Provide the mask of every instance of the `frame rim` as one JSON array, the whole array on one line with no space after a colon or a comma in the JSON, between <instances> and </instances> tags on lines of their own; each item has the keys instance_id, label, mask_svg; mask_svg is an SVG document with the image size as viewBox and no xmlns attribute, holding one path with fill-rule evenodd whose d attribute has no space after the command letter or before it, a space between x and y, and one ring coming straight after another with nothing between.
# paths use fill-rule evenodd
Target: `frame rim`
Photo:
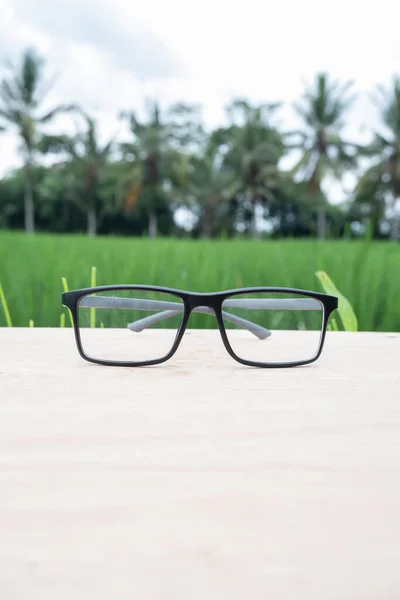
<instances>
[{"instance_id":1,"label":"frame rim","mask_svg":"<svg viewBox=\"0 0 400 600\"><path fill-rule=\"evenodd\" d=\"M218 323L221 319L222 330L220 326L220 331L225 347L230 355L238 362L244 365L261 368L288 368L310 364L316 361L322 353L329 317L332 311L327 314L327 310L324 302L314 296L307 295L308 297L312 297L320 302L322 309L322 317L321 326L317 349L313 356L311 358L299 361L269 362L253 361L242 358L234 351L229 340L229 336L226 331L225 323L222 314L223 300L221 306L221 312L218 316ZM240 292L237 294L233 294L227 298L237 295L245 295L249 292ZM288 293L295 293L293 289L289 291L287 288ZM273 293L278 293L274 290L269 290Z\"/></svg>"},{"instance_id":2,"label":"frame rim","mask_svg":"<svg viewBox=\"0 0 400 600\"><path fill-rule=\"evenodd\" d=\"M86 293L76 299L76 318L74 317L74 323L75 335L80 355L89 362L109 366L123 366L127 367L144 366L150 366L160 364L166 362L174 355L178 348L184 334L189 317L187 313L188 309L185 299L164 289L150 291L157 291L167 293L174 295L182 300L184 308L180 325L176 332L175 338L172 346L169 352L160 358L142 361L120 361L94 358L85 353L80 331L79 322L79 304L82 299L92 293ZM149 291L146 286L136 286L130 287L122 286L117 288L122 290L131 289L135 289ZM100 291L114 291L111 289L106 290L103 286L89 289ZM114 288L114 286L105 286L108 288ZM74 290L80 293L81 290Z\"/></svg>"}]
</instances>

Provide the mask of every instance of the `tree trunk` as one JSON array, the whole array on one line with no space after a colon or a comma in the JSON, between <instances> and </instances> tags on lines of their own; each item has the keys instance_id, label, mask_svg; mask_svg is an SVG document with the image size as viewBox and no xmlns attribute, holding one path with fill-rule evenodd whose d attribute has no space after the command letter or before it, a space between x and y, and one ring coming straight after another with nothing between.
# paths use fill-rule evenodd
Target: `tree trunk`
<instances>
[{"instance_id":1,"label":"tree trunk","mask_svg":"<svg viewBox=\"0 0 400 600\"><path fill-rule=\"evenodd\" d=\"M318 208L317 215L317 237L320 241L321 240L325 239L326 235L326 213L325 206L321 206Z\"/></svg>"},{"instance_id":2,"label":"tree trunk","mask_svg":"<svg viewBox=\"0 0 400 600\"><path fill-rule=\"evenodd\" d=\"M259 239L261 234L262 233L258 230L257 223L257 210L258 204L257 202L253 202L253 208L251 221L250 226L250 233L252 238L255 239Z\"/></svg>"},{"instance_id":3,"label":"tree trunk","mask_svg":"<svg viewBox=\"0 0 400 600\"><path fill-rule=\"evenodd\" d=\"M400 198L395 198L393 206L393 214L390 231L390 240L395 241L400 239Z\"/></svg>"},{"instance_id":4,"label":"tree trunk","mask_svg":"<svg viewBox=\"0 0 400 600\"><path fill-rule=\"evenodd\" d=\"M205 206L203 210L203 216L201 226L201 237L205 239L211 238L212 228L212 213L209 207Z\"/></svg>"},{"instance_id":5,"label":"tree trunk","mask_svg":"<svg viewBox=\"0 0 400 600\"><path fill-rule=\"evenodd\" d=\"M90 237L96 236L97 232L97 217L96 213L95 208L92 207L88 209L87 216L87 230L88 236L92 236Z\"/></svg>"},{"instance_id":6,"label":"tree trunk","mask_svg":"<svg viewBox=\"0 0 400 600\"><path fill-rule=\"evenodd\" d=\"M390 231L390 240L392 241L396 241L400 239L400 216L395 214L392 219Z\"/></svg>"},{"instance_id":7,"label":"tree trunk","mask_svg":"<svg viewBox=\"0 0 400 600\"><path fill-rule=\"evenodd\" d=\"M148 232L149 238L153 238L157 237L158 229L157 214L153 211L151 211L149 217Z\"/></svg>"},{"instance_id":8,"label":"tree trunk","mask_svg":"<svg viewBox=\"0 0 400 600\"><path fill-rule=\"evenodd\" d=\"M24 196L24 212L25 232L31 234L35 232L34 211L33 186L32 182L31 163L30 157L25 166Z\"/></svg>"}]
</instances>

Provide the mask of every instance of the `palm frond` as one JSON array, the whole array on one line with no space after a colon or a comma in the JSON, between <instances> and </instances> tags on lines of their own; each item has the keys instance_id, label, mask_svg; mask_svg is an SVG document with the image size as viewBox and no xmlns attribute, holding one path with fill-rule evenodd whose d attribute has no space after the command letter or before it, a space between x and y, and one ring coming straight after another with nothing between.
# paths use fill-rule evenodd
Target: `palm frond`
<instances>
[{"instance_id":1,"label":"palm frond","mask_svg":"<svg viewBox=\"0 0 400 600\"><path fill-rule=\"evenodd\" d=\"M3 110L5 109L0 109L0 118L1 118L5 120L9 123L13 125L20 126L22 119L22 113L18 110L9 109Z\"/></svg>"},{"instance_id":2,"label":"palm frond","mask_svg":"<svg viewBox=\"0 0 400 600\"><path fill-rule=\"evenodd\" d=\"M69 136L63 135L42 135L37 145L37 150L43 154L47 154L51 153L58 154L65 152L76 157L75 149L73 140Z\"/></svg>"},{"instance_id":3,"label":"palm frond","mask_svg":"<svg viewBox=\"0 0 400 600\"><path fill-rule=\"evenodd\" d=\"M299 160L297 162L289 171L287 171L288 175L291 176L304 172L304 171L310 163L312 159L312 150L310 149L306 149Z\"/></svg>"},{"instance_id":4,"label":"palm frond","mask_svg":"<svg viewBox=\"0 0 400 600\"><path fill-rule=\"evenodd\" d=\"M113 136L105 145L99 152L99 155L103 158L107 157L110 153L112 149L115 142L115 136Z\"/></svg>"},{"instance_id":5,"label":"palm frond","mask_svg":"<svg viewBox=\"0 0 400 600\"><path fill-rule=\"evenodd\" d=\"M54 119L57 116L61 114L68 113L75 111L78 111L78 106L75 104L69 104L65 105L60 105L46 113L42 116L38 118L38 122L42 124L48 123Z\"/></svg>"},{"instance_id":6,"label":"palm frond","mask_svg":"<svg viewBox=\"0 0 400 600\"><path fill-rule=\"evenodd\" d=\"M44 64L44 59L38 55L34 49L28 49L23 53L20 77L18 81L21 98L24 104L33 108L36 108L36 93L39 81L41 80Z\"/></svg>"},{"instance_id":7,"label":"palm frond","mask_svg":"<svg viewBox=\"0 0 400 600\"><path fill-rule=\"evenodd\" d=\"M6 106L10 107L14 107L21 106L21 98L18 87L15 82L16 81L4 79L0 85L0 98Z\"/></svg>"}]
</instances>

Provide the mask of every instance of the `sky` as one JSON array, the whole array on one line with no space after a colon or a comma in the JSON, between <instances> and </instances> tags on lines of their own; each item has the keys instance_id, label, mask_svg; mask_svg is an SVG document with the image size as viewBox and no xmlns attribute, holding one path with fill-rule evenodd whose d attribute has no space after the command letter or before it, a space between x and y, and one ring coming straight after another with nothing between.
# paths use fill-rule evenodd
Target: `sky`
<instances>
[{"instance_id":1,"label":"sky","mask_svg":"<svg viewBox=\"0 0 400 600\"><path fill-rule=\"evenodd\" d=\"M311 82L317 71L326 71L339 81L353 80L358 99L349 114L346 137L367 142L370 130L379 126L378 112L370 97L377 83L388 86L394 74L400 74L400 37L398 30L400 7L394 0L373 0L369 3L359 0L338 0L331 2L316 0L281 0L277 2L254 0L237 3L227 0L205 0L196 3L185 0L57 0L0 0L0 59L7 57L17 61L24 47L33 46L47 58L48 75L56 74L57 80L47 100L49 108L54 104L76 102L98 117L104 139L118 131L121 126L115 117L122 108L143 111L145 97L157 99L165 106L177 100L202 104L205 125L211 127L224 123L224 108L233 97L244 97L255 103L281 101L285 107L278 113L283 129L289 129L299 124L291 105L302 94L305 82ZM15 141L12 135L0 135L0 175L20 163ZM70 127L64 117L55 127Z\"/></svg>"}]
</instances>

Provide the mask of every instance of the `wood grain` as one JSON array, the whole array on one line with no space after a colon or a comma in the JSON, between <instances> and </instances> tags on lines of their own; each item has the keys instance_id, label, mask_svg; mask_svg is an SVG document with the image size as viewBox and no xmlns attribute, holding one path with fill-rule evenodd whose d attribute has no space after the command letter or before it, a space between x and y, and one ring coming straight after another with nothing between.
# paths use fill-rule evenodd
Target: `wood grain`
<instances>
[{"instance_id":1,"label":"wood grain","mask_svg":"<svg viewBox=\"0 0 400 600\"><path fill-rule=\"evenodd\" d=\"M188 331L176 356L164 365L139 369L103 367L85 363L77 354L71 329L0 329L0 598L6 600L206 600L398 600L400 596L400 334L329 333L321 360L307 367L284 370L252 369L235 363L226 352L216 331Z\"/></svg>"}]
</instances>

